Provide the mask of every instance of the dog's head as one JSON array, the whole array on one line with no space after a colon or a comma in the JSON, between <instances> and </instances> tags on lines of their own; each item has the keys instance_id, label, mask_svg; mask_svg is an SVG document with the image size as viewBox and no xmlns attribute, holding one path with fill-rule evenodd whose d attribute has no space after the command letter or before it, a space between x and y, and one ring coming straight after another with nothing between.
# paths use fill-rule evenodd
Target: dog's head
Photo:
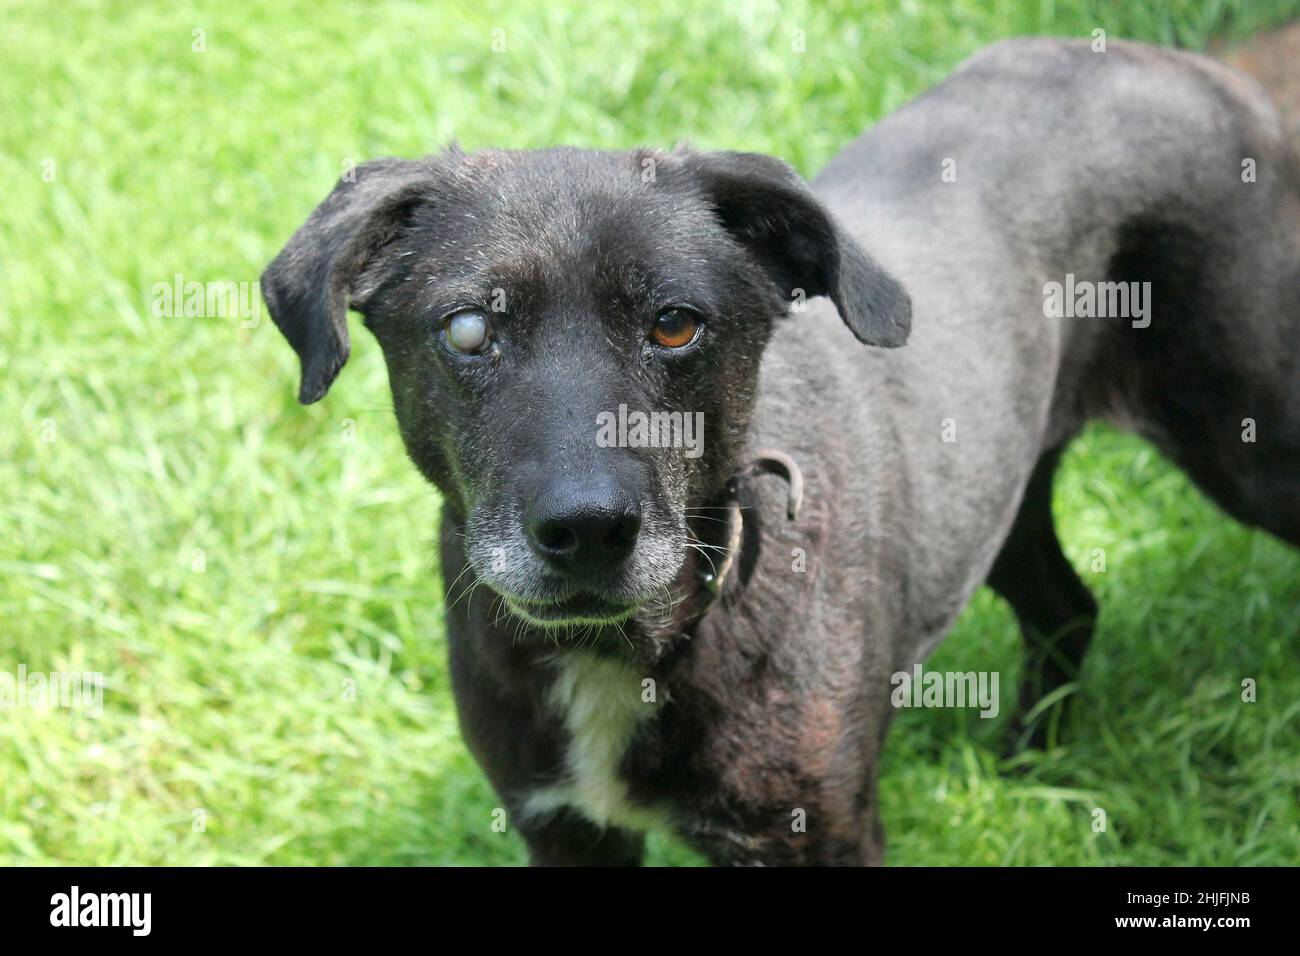
<instances>
[{"instance_id":1,"label":"dog's head","mask_svg":"<svg viewBox=\"0 0 1300 956\"><path fill-rule=\"evenodd\" d=\"M780 161L754 154L638 151L618 154L575 150L463 153L456 149L421 161L379 160L362 166L338 184L266 270L261 285L273 319L302 359L301 402L322 398L348 356L347 309L361 313L385 354L399 426L410 456L464 520L465 554L477 576L524 619L543 626L616 622L665 592L679 574L687 549L689 508L715 497L740 463L764 346L794 297L828 295L855 336L868 345L893 347L905 341L911 316L907 297L840 228L793 171Z\"/></svg>"}]
</instances>

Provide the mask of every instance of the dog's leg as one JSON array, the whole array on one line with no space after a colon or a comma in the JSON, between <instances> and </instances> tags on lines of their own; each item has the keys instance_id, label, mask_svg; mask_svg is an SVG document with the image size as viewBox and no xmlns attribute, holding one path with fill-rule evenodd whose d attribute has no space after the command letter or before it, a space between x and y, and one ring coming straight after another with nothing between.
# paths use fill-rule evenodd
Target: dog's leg
<instances>
[{"instance_id":1,"label":"dog's leg","mask_svg":"<svg viewBox=\"0 0 1300 956\"><path fill-rule=\"evenodd\" d=\"M1028 730L1029 745L1041 748L1047 740L1047 713L1039 714L1028 728L1022 724L1034 705L1077 675L1093 631L1097 604L1064 555L1055 532L1051 506L1052 478L1063 449L1057 448L1044 453L1035 467L1012 529L997 558L987 583L1010 604L1018 619L1027 648L1017 716L1013 724L1013 736L1019 744Z\"/></svg>"},{"instance_id":2,"label":"dog's leg","mask_svg":"<svg viewBox=\"0 0 1300 956\"><path fill-rule=\"evenodd\" d=\"M821 822L809 823L809 831L801 833L791 833L787 815L777 825L752 829L733 829L726 826L703 828L684 834L688 842L717 866L810 867L836 867L881 866L884 861L884 832L874 807L870 813L851 814L831 825L840 835L831 837L814 833L813 826L824 826Z\"/></svg>"},{"instance_id":3,"label":"dog's leg","mask_svg":"<svg viewBox=\"0 0 1300 956\"><path fill-rule=\"evenodd\" d=\"M1127 224L1109 269L1113 278L1150 283L1152 304L1147 328L1119 326L1109 330L1109 351L1097 365L1126 383L1120 392L1124 409L1116 424L1133 427L1181 467L1203 492L1237 520L1263 529L1300 548L1300 349L1295 332L1300 291L1300 273L1294 258L1300 234L1300 181L1285 189L1278 182L1250 191L1219 197L1223 227L1198 229L1160 220ZM1268 146L1248 143L1239 147L1241 157L1261 154Z\"/></svg>"},{"instance_id":4,"label":"dog's leg","mask_svg":"<svg viewBox=\"0 0 1300 956\"><path fill-rule=\"evenodd\" d=\"M644 835L613 827L602 829L573 811L562 809L541 819L523 822L518 826L528 848L530 866L640 866L644 851Z\"/></svg>"},{"instance_id":5,"label":"dog's leg","mask_svg":"<svg viewBox=\"0 0 1300 956\"><path fill-rule=\"evenodd\" d=\"M812 755L826 752L825 746L799 748L774 758L776 750L745 735L744 728L726 736L733 746L744 746L744 755L723 769L727 785L709 789L710 812L689 818L677 833L716 866L846 867L884 865L885 838L877 795L878 756L894 710L888 706L873 734L836 741L836 760L816 768L803 761ZM776 723L790 729L798 726L798 717L776 717ZM878 702L860 701L864 711L879 707ZM836 724L841 720L827 709L822 715ZM831 743L831 738L823 735L818 743ZM762 720L753 720L748 727L760 726Z\"/></svg>"}]
</instances>

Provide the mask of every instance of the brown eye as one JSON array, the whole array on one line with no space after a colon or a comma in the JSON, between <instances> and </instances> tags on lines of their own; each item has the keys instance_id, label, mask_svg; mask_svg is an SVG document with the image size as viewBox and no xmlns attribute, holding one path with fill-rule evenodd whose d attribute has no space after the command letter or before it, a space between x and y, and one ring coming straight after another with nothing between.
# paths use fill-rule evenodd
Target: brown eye
<instances>
[{"instance_id":1,"label":"brown eye","mask_svg":"<svg viewBox=\"0 0 1300 956\"><path fill-rule=\"evenodd\" d=\"M700 323L697 315L690 310L679 308L671 308L663 311L657 316L649 337L655 344L665 348L675 349L683 347L694 341L697 335Z\"/></svg>"}]
</instances>

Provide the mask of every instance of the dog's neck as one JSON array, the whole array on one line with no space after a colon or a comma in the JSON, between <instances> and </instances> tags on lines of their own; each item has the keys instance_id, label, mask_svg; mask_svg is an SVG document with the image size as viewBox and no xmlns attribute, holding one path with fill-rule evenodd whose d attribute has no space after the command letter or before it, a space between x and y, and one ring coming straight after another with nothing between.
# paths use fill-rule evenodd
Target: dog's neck
<instances>
[{"instance_id":1,"label":"dog's neck","mask_svg":"<svg viewBox=\"0 0 1300 956\"><path fill-rule=\"evenodd\" d=\"M703 619L740 575L739 570L743 549L759 547L759 534L746 534L745 508L742 502L742 488L747 478L766 473L779 475L788 482L786 509L788 521L796 518L802 505L803 479L801 470L792 457L782 452L768 449L759 452L748 465L730 478L722 491L704 507L694 509L686 522L692 541L687 558L671 589L669 601L642 612L623 627L631 645L640 649L639 655L657 661L683 640L690 637Z\"/></svg>"}]
</instances>

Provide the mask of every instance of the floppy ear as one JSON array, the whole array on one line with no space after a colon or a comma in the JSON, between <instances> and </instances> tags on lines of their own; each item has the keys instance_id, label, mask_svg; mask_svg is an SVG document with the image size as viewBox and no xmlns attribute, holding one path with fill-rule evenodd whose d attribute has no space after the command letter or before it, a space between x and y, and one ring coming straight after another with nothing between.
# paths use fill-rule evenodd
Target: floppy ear
<instances>
[{"instance_id":1,"label":"floppy ear","mask_svg":"<svg viewBox=\"0 0 1300 956\"><path fill-rule=\"evenodd\" d=\"M409 209L427 197L436 171L432 162L383 159L357 166L354 177L344 177L298 230L261 276L261 291L274 321L300 357L302 372L299 400L306 405L322 398L347 359L350 347L346 316L349 306L358 306L355 286L369 259L393 238Z\"/></svg>"},{"instance_id":2,"label":"floppy ear","mask_svg":"<svg viewBox=\"0 0 1300 956\"><path fill-rule=\"evenodd\" d=\"M731 152L685 153L685 164L693 171L726 228L756 256L788 298L801 288L807 296L826 295L833 301L847 327L864 344L892 348L905 344L910 330L912 305L904 287L882 270L839 225L793 169L782 161L760 154Z\"/></svg>"}]
</instances>

